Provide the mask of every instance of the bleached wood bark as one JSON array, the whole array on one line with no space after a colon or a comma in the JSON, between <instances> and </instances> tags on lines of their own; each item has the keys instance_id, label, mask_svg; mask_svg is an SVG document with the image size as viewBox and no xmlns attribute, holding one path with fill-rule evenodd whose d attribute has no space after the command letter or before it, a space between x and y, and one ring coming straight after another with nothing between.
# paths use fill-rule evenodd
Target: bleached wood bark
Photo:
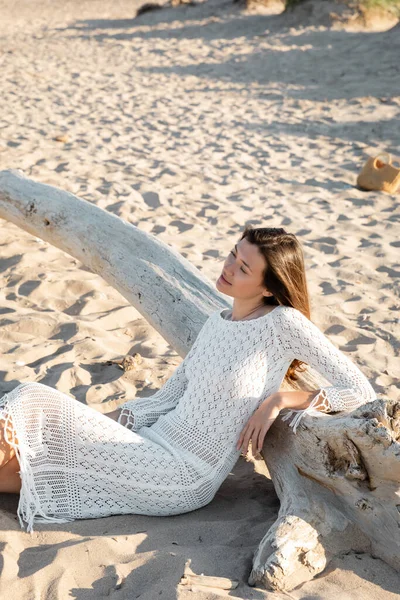
<instances>
[{"instance_id":1,"label":"bleached wood bark","mask_svg":"<svg viewBox=\"0 0 400 600\"><path fill-rule=\"evenodd\" d=\"M278 519L262 539L254 556L253 566L249 579L249 585L261 584L268 588L288 591L323 571L333 557L353 550L370 553L400 571L400 402L380 398L349 413L323 414L313 417L307 415L294 435L280 418L276 420L266 436L262 454L281 503Z\"/></svg>"},{"instance_id":2,"label":"bleached wood bark","mask_svg":"<svg viewBox=\"0 0 400 600\"><path fill-rule=\"evenodd\" d=\"M400 402L379 399L350 413L306 415L295 434L284 421L278 418L268 432L262 453L281 503L278 519L260 542L249 578L249 585L260 584L276 590L289 590L323 571L333 556L352 550L371 552L400 571ZM102 277L128 300L183 358L188 352L202 325L214 310L230 306L211 282L173 248L108 212L57 188L30 180L19 171L2 171L0 175L0 216L70 254ZM295 388L311 390L321 388L327 382L308 371L301 376Z\"/></svg>"},{"instance_id":3,"label":"bleached wood bark","mask_svg":"<svg viewBox=\"0 0 400 600\"><path fill-rule=\"evenodd\" d=\"M22 229L50 243L74 257L120 292L167 341L182 358L186 355L203 323L214 310L230 306L211 281L202 275L200 271L173 248L151 234L144 232L113 214L56 187L34 181L26 177L18 170L0 171L0 217L15 224Z\"/></svg>"}]
</instances>

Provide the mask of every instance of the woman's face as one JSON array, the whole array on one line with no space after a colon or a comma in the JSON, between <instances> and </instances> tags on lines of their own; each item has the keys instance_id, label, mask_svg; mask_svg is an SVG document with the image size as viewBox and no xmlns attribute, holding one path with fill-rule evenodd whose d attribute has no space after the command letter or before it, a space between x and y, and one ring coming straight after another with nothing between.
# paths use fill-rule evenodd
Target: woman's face
<instances>
[{"instance_id":1,"label":"woman's face","mask_svg":"<svg viewBox=\"0 0 400 600\"><path fill-rule=\"evenodd\" d=\"M237 243L233 245L229 254L224 263L221 275L216 282L217 289L223 293L234 298L249 299L260 296L266 289L263 285L262 274L266 264L264 256L259 251L257 245L249 243L245 237Z\"/></svg>"}]
</instances>

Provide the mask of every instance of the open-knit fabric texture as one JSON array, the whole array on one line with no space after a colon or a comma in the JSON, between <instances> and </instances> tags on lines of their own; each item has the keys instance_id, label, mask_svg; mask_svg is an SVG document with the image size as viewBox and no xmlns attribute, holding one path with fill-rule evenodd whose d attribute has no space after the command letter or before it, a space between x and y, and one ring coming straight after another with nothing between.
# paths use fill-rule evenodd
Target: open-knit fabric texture
<instances>
[{"instance_id":1,"label":"open-knit fabric texture","mask_svg":"<svg viewBox=\"0 0 400 600\"><path fill-rule=\"evenodd\" d=\"M35 523L62 522L120 514L137 514L163 516L180 514L201 508L211 501L239 458L240 452L236 447L241 431L261 402L279 390L290 363L296 358L308 363L332 384L319 390L308 409L286 413L284 420L296 413L290 425L295 430L304 414L314 412L317 399L322 397L326 412L350 410L377 398L373 388L357 366L346 356L308 319L298 309L279 305L267 314L255 319L233 321L223 318L225 309L216 311L206 320L188 354L162 388L155 395L124 402L118 422L55 389L39 383L22 383L0 399L0 415L19 459L22 484L18 508L19 523L31 532Z\"/></svg>"}]
</instances>

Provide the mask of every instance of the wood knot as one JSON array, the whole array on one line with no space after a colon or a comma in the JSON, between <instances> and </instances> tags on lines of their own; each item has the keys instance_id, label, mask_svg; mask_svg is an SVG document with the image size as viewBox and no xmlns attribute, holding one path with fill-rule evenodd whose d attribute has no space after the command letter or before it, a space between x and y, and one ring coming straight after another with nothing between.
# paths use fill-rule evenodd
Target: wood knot
<instances>
[{"instance_id":1,"label":"wood knot","mask_svg":"<svg viewBox=\"0 0 400 600\"><path fill-rule=\"evenodd\" d=\"M360 498L355 504L355 506L361 510L373 510L373 507L369 500L365 498Z\"/></svg>"},{"instance_id":2,"label":"wood knot","mask_svg":"<svg viewBox=\"0 0 400 600\"><path fill-rule=\"evenodd\" d=\"M30 202L28 206L26 211L27 215L30 215L36 213L37 211L36 207L34 202Z\"/></svg>"},{"instance_id":3,"label":"wood knot","mask_svg":"<svg viewBox=\"0 0 400 600\"><path fill-rule=\"evenodd\" d=\"M364 468L358 464L356 463L350 463L346 471L345 476L347 479L365 481L368 477L368 476Z\"/></svg>"}]
</instances>

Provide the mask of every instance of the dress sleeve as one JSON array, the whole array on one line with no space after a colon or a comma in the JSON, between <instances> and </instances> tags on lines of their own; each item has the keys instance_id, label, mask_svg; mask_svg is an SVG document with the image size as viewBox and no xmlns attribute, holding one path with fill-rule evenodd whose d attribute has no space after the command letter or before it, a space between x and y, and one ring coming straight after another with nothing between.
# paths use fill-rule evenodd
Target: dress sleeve
<instances>
[{"instance_id":1,"label":"dress sleeve","mask_svg":"<svg viewBox=\"0 0 400 600\"><path fill-rule=\"evenodd\" d=\"M152 396L139 398L126 402L120 406L121 412L118 418L118 423L134 431L138 431L142 426L149 426L156 422L159 417L174 409L187 388L188 382L185 372L185 368L192 359L199 344L200 336L204 334L205 325L209 321L206 321L189 351L183 360L163 386Z\"/></svg>"},{"instance_id":2,"label":"dress sleeve","mask_svg":"<svg viewBox=\"0 0 400 600\"><path fill-rule=\"evenodd\" d=\"M304 414L317 410L315 406L320 402L320 409L327 413L345 410L353 410L365 403L375 400L377 395L368 380L356 365L329 340L316 325L298 310L288 306L277 318L278 322L277 333L285 357L290 361L297 359L307 363L333 385L322 387L305 410L291 410L281 419L286 420L296 413L290 424L296 434L297 426Z\"/></svg>"}]
</instances>

